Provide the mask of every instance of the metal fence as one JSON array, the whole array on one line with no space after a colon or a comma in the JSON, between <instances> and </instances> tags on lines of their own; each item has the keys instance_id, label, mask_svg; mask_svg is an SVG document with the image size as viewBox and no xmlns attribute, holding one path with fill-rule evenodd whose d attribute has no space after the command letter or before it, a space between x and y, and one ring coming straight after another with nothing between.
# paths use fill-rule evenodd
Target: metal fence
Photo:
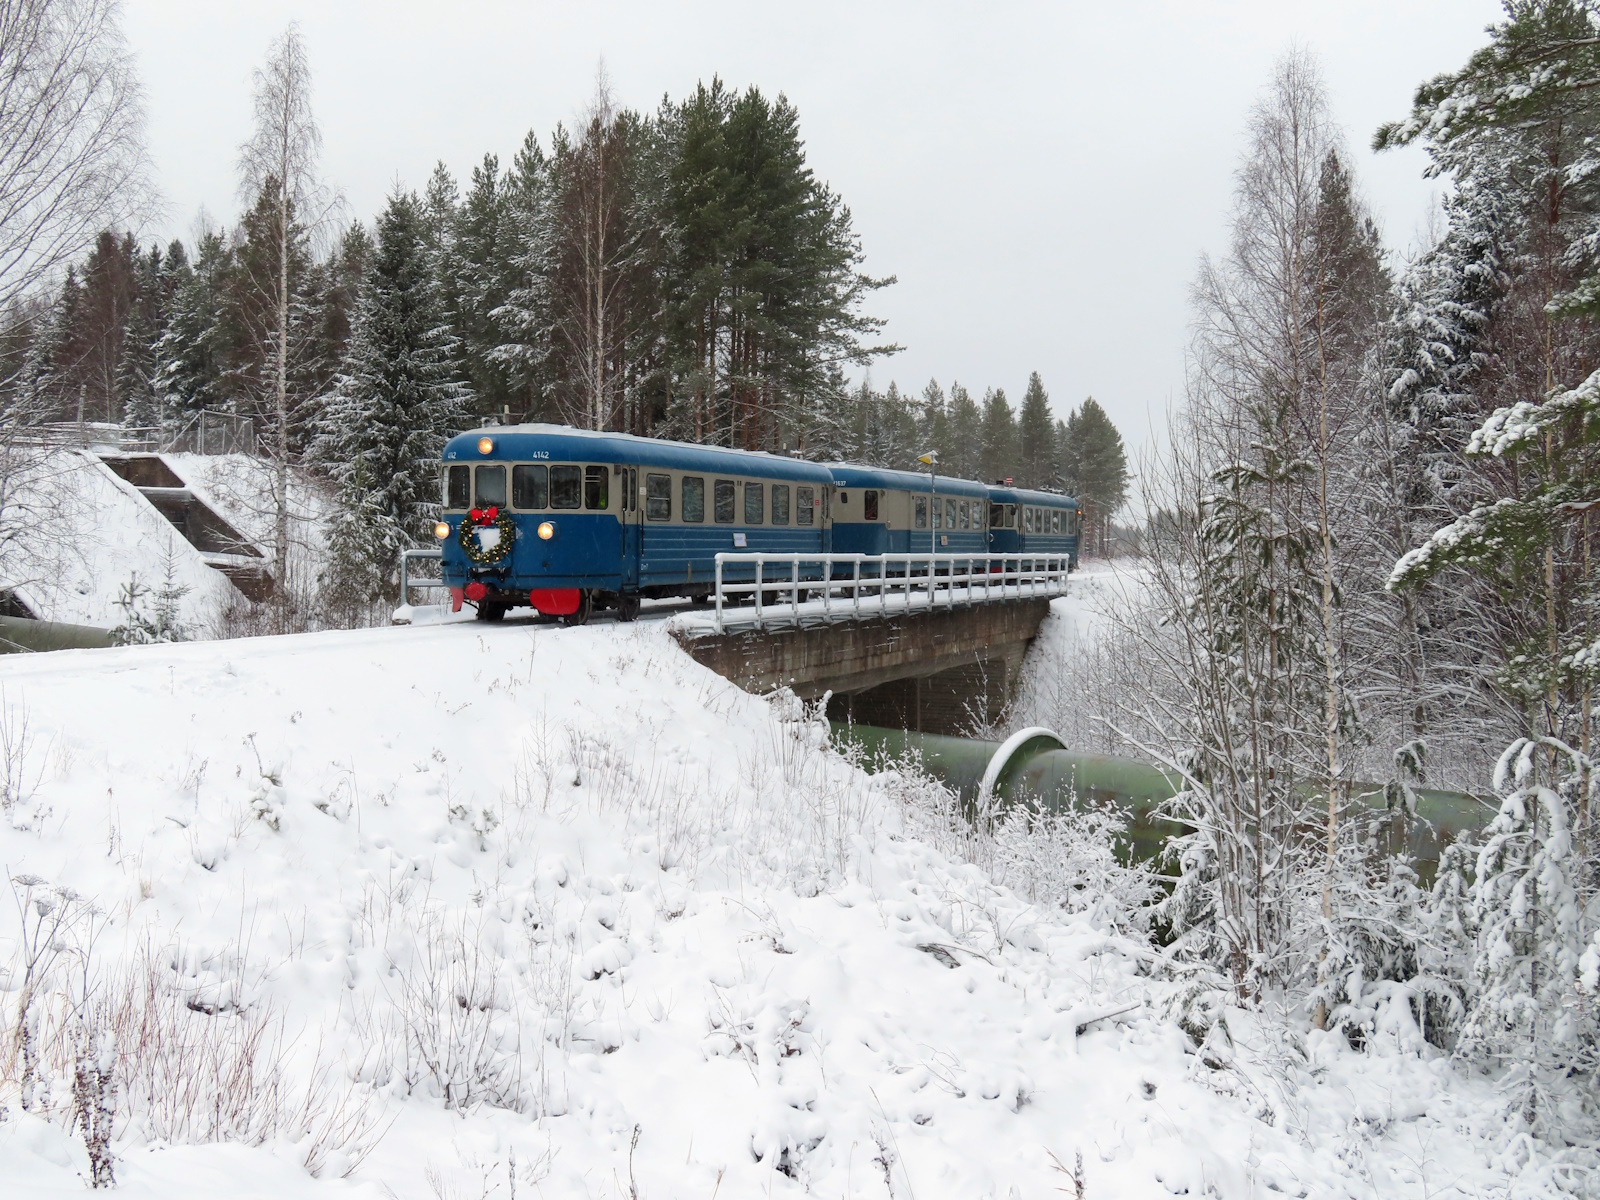
<instances>
[{"instance_id":1,"label":"metal fence","mask_svg":"<svg viewBox=\"0 0 1600 1200\"><path fill-rule=\"evenodd\" d=\"M410 593L411 589L443 589L448 587L438 575L412 578L410 563L417 561L442 561L442 551L437 549L409 549L402 551L400 558L400 604L411 605Z\"/></svg>"},{"instance_id":2,"label":"metal fence","mask_svg":"<svg viewBox=\"0 0 1600 1200\"><path fill-rule=\"evenodd\" d=\"M180 431L165 442L162 449L168 451L212 455L235 453L256 455L257 441L253 419L232 414L203 410L195 415Z\"/></svg>"},{"instance_id":3,"label":"metal fence","mask_svg":"<svg viewBox=\"0 0 1600 1200\"><path fill-rule=\"evenodd\" d=\"M924 611L1002 600L1055 597L1066 593L1070 566L1068 556L966 555L794 555L759 553L718 553L715 558L714 606L716 631L723 632L729 624L751 623L760 630L770 623L825 622ZM730 612L730 602L749 597L754 606Z\"/></svg>"}]
</instances>

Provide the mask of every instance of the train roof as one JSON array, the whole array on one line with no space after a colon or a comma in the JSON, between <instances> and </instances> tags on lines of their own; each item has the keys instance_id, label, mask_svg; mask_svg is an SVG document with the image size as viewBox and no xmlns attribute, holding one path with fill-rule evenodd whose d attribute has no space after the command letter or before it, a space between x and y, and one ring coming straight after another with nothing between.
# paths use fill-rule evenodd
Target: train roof
<instances>
[{"instance_id":1,"label":"train roof","mask_svg":"<svg viewBox=\"0 0 1600 1200\"><path fill-rule=\"evenodd\" d=\"M827 484L832 480L827 465L761 452L692 444L620 433L598 432L551 424L528 424L512 426L490 426L461 432L446 443L443 456L446 461L517 461L530 459L537 453L553 461L621 463L794 480ZM479 454L476 443L485 435L494 441L494 449L487 455Z\"/></svg>"},{"instance_id":2,"label":"train roof","mask_svg":"<svg viewBox=\"0 0 1600 1200\"><path fill-rule=\"evenodd\" d=\"M991 485L987 489L991 499L1004 503L1025 504L1077 508L1078 504L1074 497L1058 493L1010 487L1003 485Z\"/></svg>"},{"instance_id":3,"label":"train roof","mask_svg":"<svg viewBox=\"0 0 1600 1200\"><path fill-rule=\"evenodd\" d=\"M838 462L825 465L832 474L834 486L861 488L873 487L926 493L929 489L929 477L926 473L874 467ZM976 498L987 498L987 490L981 483L949 476L936 475L936 491L939 496L970 496Z\"/></svg>"}]
</instances>

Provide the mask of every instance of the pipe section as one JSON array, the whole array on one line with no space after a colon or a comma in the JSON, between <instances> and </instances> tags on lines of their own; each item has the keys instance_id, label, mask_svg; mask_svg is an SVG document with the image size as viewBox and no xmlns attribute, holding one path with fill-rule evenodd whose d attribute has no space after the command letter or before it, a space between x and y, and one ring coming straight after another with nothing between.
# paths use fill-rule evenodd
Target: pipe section
<instances>
[{"instance_id":1,"label":"pipe section","mask_svg":"<svg viewBox=\"0 0 1600 1200\"><path fill-rule=\"evenodd\" d=\"M42 652L66 649L110 647L114 644L110 632L100 628L14 617L0 616L0 653Z\"/></svg>"},{"instance_id":2,"label":"pipe section","mask_svg":"<svg viewBox=\"0 0 1600 1200\"><path fill-rule=\"evenodd\" d=\"M1135 860L1157 855L1167 838L1182 831L1184 826L1158 815L1159 806L1178 792L1183 784L1178 772L1137 760L1071 751L1054 732L1039 727L1023 730L1003 743L836 722L833 726L835 741L858 750L865 767L896 765L909 757L974 807L991 799L1001 807L1030 800L1053 812L1081 802L1111 805L1126 814L1130 824L1120 849ZM1391 850L1406 849L1423 864L1436 863L1440 847L1486 824L1496 807L1476 795L1432 789L1414 789L1419 820L1407 821L1387 809L1383 785L1359 782L1352 785L1352 799L1366 803L1370 810L1370 836L1385 838Z\"/></svg>"}]
</instances>

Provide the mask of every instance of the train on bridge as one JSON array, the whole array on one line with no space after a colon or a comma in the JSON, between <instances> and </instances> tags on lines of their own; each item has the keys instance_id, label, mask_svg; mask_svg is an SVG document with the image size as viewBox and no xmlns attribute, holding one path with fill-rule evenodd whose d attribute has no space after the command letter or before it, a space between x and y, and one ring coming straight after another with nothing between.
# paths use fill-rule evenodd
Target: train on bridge
<instances>
[{"instance_id":1,"label":"train on bridge","mask_svg":"<svg viewBox=\"0 0 1600 1200\"><path fill-rule=\"evenodd\" d=\"M443 452L443 515L436 528L442 551L442 578L456 611L470 601L483 621L500 620L511 608L524 607L580 625L597 609L614 609L623 621L636 618L642 597L706 599L715 584L718 554L901 556L898 566L881 570L938 575L954 570L954 556L1025 555L1078 565L1078 504L1069 496L907 471L888 470L534 423L478 429L451 438ZM738 580L741 567L731 566L723 577Z\"/></svg>"}]
</instances>

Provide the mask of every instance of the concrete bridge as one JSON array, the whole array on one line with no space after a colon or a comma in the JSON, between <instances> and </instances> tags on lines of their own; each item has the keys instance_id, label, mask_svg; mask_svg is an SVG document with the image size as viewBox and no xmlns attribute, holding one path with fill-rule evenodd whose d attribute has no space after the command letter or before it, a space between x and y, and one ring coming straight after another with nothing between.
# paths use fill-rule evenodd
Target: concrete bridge
<instances>
[{"instance_id":1,"label":"concrete bridge","mask_svg":"<svg viewBox=\"0 0 1600 1200\"><path fill-rule=\"evenodd\" d=\"M1012 595L975 603L918 608L826 623L716 629L681 626L675 635L691 656L744 689L761 694L786 685L802 698L815 699L832 692L827 711L832 719L933 733L964 734L977 722L994 723L1015 692L1023 657L1048 610L1049 597Z\"/></svg>"}]
</instances>

